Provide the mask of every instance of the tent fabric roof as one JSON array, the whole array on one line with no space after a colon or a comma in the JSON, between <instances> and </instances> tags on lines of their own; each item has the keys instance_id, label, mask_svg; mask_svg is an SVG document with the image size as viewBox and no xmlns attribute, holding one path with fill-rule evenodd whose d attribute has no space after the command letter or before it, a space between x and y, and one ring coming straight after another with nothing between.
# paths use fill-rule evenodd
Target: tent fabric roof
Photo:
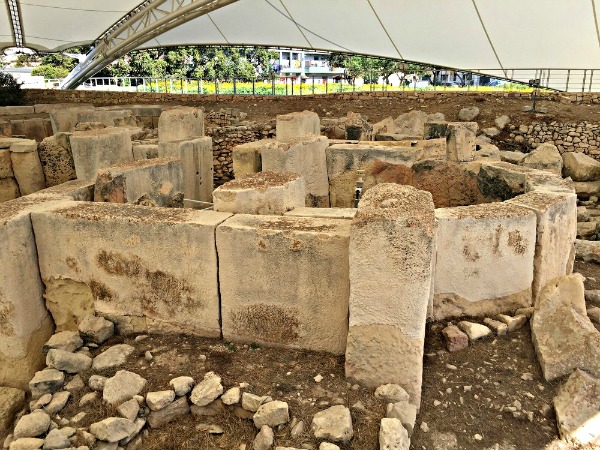
<instances>
[{"instance_id":1,"label":"tent fabric roof","mask_svg":"<svg viewBox=\"0 0 600 450\"><path fill-rule=\"evenodd\" d=\"M122 22L133 23L140 17L139 13L129 14L131 10L152 10L162 14L162 10L211 7L198 14L186 14L174 28L162 25L149 34L152 24L150 19L135 28L136 37L133 48L198 44L279 46L348 52L395 58L459 69L470 70L523 81L536 76L536 70L544 70L542 77L546 84L558 86L569 76L573 85L584 86L582 76L590 77L590 70L597 69L600 78L600 36L598 20L599 7L594 0L247 0L100 0L5 0L7 8L0 8L0 48L17 45L13 31L10 4L18 6L24 46L43 51L59 51L72 46L97 42L104 33L125 16L132 17ZM120 56L109 52L101 63L108 63Z\"/></svg>"}]
</instances>

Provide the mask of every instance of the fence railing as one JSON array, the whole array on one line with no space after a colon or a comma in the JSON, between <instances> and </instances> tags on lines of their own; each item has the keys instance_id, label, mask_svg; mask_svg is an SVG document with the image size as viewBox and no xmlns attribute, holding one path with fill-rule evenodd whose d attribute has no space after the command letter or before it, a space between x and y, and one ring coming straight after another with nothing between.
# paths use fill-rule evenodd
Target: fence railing
<instances>
[{"instance_id":1,"label":"fence railing","mask_svg":"<svg viewBox=\"0 0 600 450\"><path fill-rule=\"evenodd\" d=\"M493 72L499 79L492 79L483 85L478 77L465 83L449 82L432 84L426 81L397 82L389 84L381 82L359 82L343 79L331 80L320 76L304 77L300 81L294 77L284 77L265 80L242 81L237 79L223 80L206 80L191 78L109 77L92 77L77 89L88 90L185 94L221 94L244 95L310 95L351 92L396 91L487 91L491 92L508 91L530 92L534 89L527 84L527 80L538 80L542 89L576 92L600 92L600 70L584 69L580 70L546 69L523 69ZM59 88L61 79L45 80L45 88ZM519 82L512 82L499 77L521 80Z\"/></svg>"}]
</instances>

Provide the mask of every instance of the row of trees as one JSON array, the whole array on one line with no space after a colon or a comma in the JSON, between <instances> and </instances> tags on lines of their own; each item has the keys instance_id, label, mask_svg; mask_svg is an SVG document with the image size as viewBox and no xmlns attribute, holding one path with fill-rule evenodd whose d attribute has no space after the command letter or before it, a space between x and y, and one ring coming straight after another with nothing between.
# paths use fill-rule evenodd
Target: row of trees
<instances>
[{"instance_id":1,"label":"row of trees","mask_svg":"<svg viewBox=\"0 0 600 450\"><path fill-rule=\"evenodd\" d=\"M117 60L99 72L96 76L115 77L178 78L197 78L212 81L216 79L223 80L230 80L234 78L241 81L250 81L254 79L267 79L273 76L278 53L262 47L248 47L244 48L207 46L190 46L186 47L163 48L135 51ZM375 81L382 77L387 83L392 75L397 75L401 81L408 75L428 75L435 80L435 70L427 66L406 63L397 60L336 53L332 53L329 62L332 67L345 69L344 77L351 81L360 77L368 81ZM33 71L33 75L42 75L47 78L63 78L78 64L77 59L61 54L48 54L43 56L31 55L20 55L16 65L37 65ZM85 54L90 47L78 47L64 53Z\"/></svg>"}]
</instances>

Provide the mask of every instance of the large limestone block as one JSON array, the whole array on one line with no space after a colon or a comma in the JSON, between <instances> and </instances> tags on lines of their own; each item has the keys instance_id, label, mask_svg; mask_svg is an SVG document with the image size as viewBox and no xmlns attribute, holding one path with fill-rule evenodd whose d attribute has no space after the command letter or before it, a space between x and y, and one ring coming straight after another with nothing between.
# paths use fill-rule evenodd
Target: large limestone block
<instances>
[{"instance_id":1,"label":"large limestone block","mask_svg":"<svg viewBox=\"0 0 600 450\"><path fill-rule=\"evenodd\" d=\"M219 187L213 192L214 210L239 214L253 214L282 215L297 207L303 207L305 202L305 185L304 180L299 174L291 174L268 172L262 172L250 175L243 178L230 181Z\"/></svg>"},{"instance_id":2,"label":"large limestone block","mask_svg":"<svg viewBox=\"0 0 600 450\"><path fill-rule=\"evenodd\" d=\"M17 115L34 114L34 106L5 106L0 108L0 116L8 116Z\"/></svg>"},{"instance_id":3,"label":"large limestone block","mask_svg":"<svg viewBox=\"0 0 600 450\"><path fill-rule=\"evenodd\" d=\"M72 180L59 185L44 189L28 196L29 198L36 199L43 199L60 197L66 200L70 199L77 201L93 201L94 191L94 182L82 180Z\"/></svg>"},{"instance_id":4,"label":"large limestone block","mask_svg":"<svg viewBox=\"0 0 600 450\"><path fill-rule=\"evenodd\" d=\"M261 156L261 150L264 145L262 141L254 141L233 147L232 152L233 170L235 178L240 178L249 174L260 172L262 167Z\"/></svg>"},{"instance_id":5,"label":"large limestone block","mask_svg":"<svg viewBox=\"0 0 600 450\"><path fill-rule=\"evenodd\" d=\"M427 313L431 295L435 248L435 226L434 207L431 194L411 187L392 184L380 184L365 192L359 204L358 212L352 222L350 242L350 303L349 330L345 369L347 377L369 387L375 387L388 383L399 384L410 394L411 404L420 404L422 376L422 363Z\"/></svg>"},{"instance_id":6,"label":"large limestone block","mask_svg":"<svg viewBox=\"0 0 600 450\"><path fill-rule=\"evenodd\" d=\"M552 193L537 191L533 191L510 200L509 203L524 207L533 210L537 217L537 226L536 247L534 261L534 278L532 286L534 305L541 288L554 278L570 274L572 271L575 254L574 249L574 243L577 231L577 199L574 193Z\"/></svg>"},{"instance_id":7,"label":"large limestone block","mask_svg":"<svg viewBox=\"0 0 600 450\"><path fill-rule=\"evenodd\" d=\"M17 120L11 120L11 132L13 136L24 136L28 139L32 139L40 143L43 139L52 135L53 131L51 123L48 119L38 118L31 118L33 119Z\"/></svg>"},{"instance_id":8,"label":"large limestone block","mask_svg":"<svg viewBox=\"0 0 600 450\"><path fill-rule=\"evenodd\" d=\"M101 123L107 127L136 127L137 123L130 110L116 110L96 109L94 110L80 110L77 115L77 123L90 122Z\"/></svg>"},{"instance_id":9,"label":"large limestone block","mask_svg":"<svg viewBox=\"0 0 600 450\"><path fill-rule=\"evenodd\" d=\"M475 122L458 122L456 123L448 123L447 152L447 159L451 161L456 161L461 162L473 160L475 156L476 144L476 133L479 125Z\"/></svg>"},{"instance_id":10,"label":"large limestone block","mask_svg":"<svg viewBox=\"0 0 600 450\"><path fill-rule=\"evenodd\" d=\"M575 370L568 379L559 389L553 402L557 418L559 432L562 439L572 441L582 445L600 445L600 380L599 380L580 370Z\"/></svg>"},{"instance_id":11,"label":"large limestone block","mask_svg":"<svg viewBox=\"0 0 600 450\"><path fill-rule=\"evenodd\" d=\"M550 143L543 143L524 157L518 165L540 170L548 171L560 176L562 173L563 163L563 159L556 146Z\"/></svg>"},{"instance_id":12,"label":"large limestone block","mask_svg":"<svg viewBox=\"0 0 600 450\"><path fill-rule=\"evenodd\" d=\"M329 187L325 149L329 146L327 137L308 135L303 138L294 138L283 140L265 142L265 146L262 150L262 170L265 171L297 173L304 177L306 185L306 206L323 207L329 207Z\"/></svg>"},{"instance_id":13,"label":"large limestone block","mask_svg":"<svg viewBox=\"0 0 600 450\"><path fill-rule=\"evenodd\" d=\"M566 177L571 177L573 181L580 182L600 180L600 162L593 158L583 153L571 152L566 152L562 154L563 164L563 175Z\"/></svg>"},{"instance_id":14,"label":"large limestone block","mask_svg":"<svg viewBox=\"0 0 600 450\"><path fill-rule=\"evenodd\" d=\"M75 132L70 135L70 142L77 178L83 180L91 180L95 178L99 169L116 165L121 163L133 161L133 157L131 140L129 132L126 128L113 128L96 129L87 131Z\"/></svg>"},{"instance_id":15,"label":"large limestone block","mask_svg":"<svg viewBox=\"0 0 600 450\"><path fill-rule=\"evenodd\" d=\"M158 156L158 144L143 144L141 145L137 145L133 146L133 152L134 160L138 161L139 160L157 158Z\"/></svg>"},{"instance_id":16,"label":"large limestone block","mask_svg":"<svg viewBox=\"0 0 600 450\"><path fill-rule=\"evenodd\" d=\"M0 204L0 304L0 385L25 389L36 371L44 366L44 357L41 348L53 333L53 323L44 305L43 296L43 286L39 273L35 239L30 217L30 211L47 206L42 199L23 198Z\"/></svg>"},{"instance_id":17,"label":"large limestone block","mask_svg":"<svg viewBox=\"0 0 600 450\"><path fill-rule=\"evenodd\" d=\"M52 129L55 134L61 132L72 132L79 121L78 114L83 111L95 109L92 105L81 105L76 107L56 109L49 112Z\"/></svg>"},{"instance_id":18,"label":"large limestone block","mask_svg":"<svg viewBox=\"0 0 600 450\"><path fill-rule=\"evenodd\" d=\"M39 156L43 169L47 186L52 187L77 178L69 137L69 133L60 132L43 140L39 145Z\"/></svg>"},{"instance_id":19,"label":"large limestone block","mask_svg":"<svg viewBox=\"0 0 600 450\"><path fill-rule=\"evenodd\" d=\"M54 210L33 215L41 275L47 287L46 298L52 297L59 309L64 302L67 318L71 313L72 299L67 295L52 292L53 280L60 280L70 289L82 299L92 299L95 312L117 319L127 316L140 322L139 331L185 332L208 336L219 336L219 301L217 275L217 258L215 242L215 229L229 214L206 211L155 208L105 203L66 203Z\"/></svg>"},{"instance_id":20,"label":"large limestone block","mask_svg":"<svg viewBox=\"0 0 600 450\"><path fill-rule=\"evenodd\" d=\"M10 157L10 150L6 149L2 149L4 150L0 150L0 178L7 178L14 177L14 173L12 169L12 165Z\"/></svg>"},{"instance_id":21,"label":"large limestone block","mask_svg":"<svg viewBox=\"0 0 600 450\"><path fill-rule=\"evenodd\" d=\"M123 164L99 170L95 185L94 196L94 202L130 203L148 206L183 207L183 170L181 160L177 158L156 158L154 159L137 161Z\"/></svg>"},{"instance_id":22,"label":"large limestone block","mask_svg":"<svg viewBox=\"0 0 600 450\"><path fill-rule=\"evenodd\" d=\"M36 114L48 114L54 111L67 109L72 108L93 108L93 105L86 103L51 103L47 104L38 104L34 105L34 110Z\"/></svg>"},{"instance_id":23,"label":"large limestone block","mask_svg":"<svg viewBox=\"0 0 600 450\"><path fill-rule=\"evenodd\" d=\"M295 112L283 115L278 115L276 119L276 140L287 140L293 138L301 138L307 135L320 135L320 121L319 117L316 113L309 111L303 111L301 112Z\"/></svg>"},{"instance_id":24,"label":"large limestone block","mask_svg":"<svg viewBox=\"0 0 600 450\"><path fill-rule=\"evenodd\" d=\"M159 119L158 126L159 142L163 142L193 139L204 136L204 112L200 109L188 107L180 107L162 112Z\"/></svg>"},{"instance_id":25,"label":"large limestone block","mask_svg":"<svg viewBox=\"0 0 600 450\"><path fill-rule=\"evenodd\" d=\"M219 256L219 271L223 325L223 335L225 339L261 343L270 345L343 354L346 347L349 285L348 272L348 247L350 224L348 220L316 219L268 216L237 215L217 227L217 245Z\"/></svg>"},{"instance_id":26,"label":"large limestone block","mask_svg":"<svg viewBox=\"0 0 600 450\"><path fill-rule=\"evenodd\" d=\"M434 285L435 289L433 316L437 321L447 317L480 316L512 311L520 307L531 306L534 259L536 244L536 215L534 211L510 203L492 203L463 207L436 209L437 229L436 269Z\"/></svg>"},{"instance_id":27,"label":"large limestone block","mask_svg":"<svg viewBox=\"0 0 600 450\"><path fill-rule=\"evenodd\" d=\"M346 219L350 220L355 217L357 210L356 208L320 208L298 207L284 214L287 216L315 218L340 219Z\"/></svg>"},{"instance_id":28,"label":"large limestone block","mask_svg":"<svg viewBox=\"0 0 600 450\"><path fill-rule=\"evenodd\" d=\"M184 201L184 207L194 207L193 201L207 202L212 204L213 180L213 171L214 173L212 146L212 139L209 137L201 137L196 139L179 141L160 142L158 148L158 157L173 157L182 159L183 171L184 195L185 199L190 201Z\"/></svg>"},{"instance_id":29,"label":"large limestone block","mask_svg":"<svg viewBox=\"0 0 600 450\"><path fill-rule=\"evenodd\" d=\"M40 160L37 151L37 145L34 145L31 151L23 152L15 152L12 149L19 144L13 144L10 155L14 174L19 185L19 189L22 195L28 195L43 189L46 187L44 174Z\"/></svg>"},{"instance_id":30,"label":"large limestone block","mask_svg":"<svg viewBox=\"0 0 600 450\"><path fill-rule=\"evenodd\" d=\"M0 120L0 137L12 137L12 131L10 122L5 120Z\"/></svg>"},{"instance_id":31,"label":"large limestone block","mask_svg":"<svg viewBox=\"0 0 600 450\"><path fill-rule=\"evenodd\" d=\"M14 177L9 178L0 178L0 202L3 202L15 199L21 196L18 185Z\"/></svg>"},{"instance_id":32,"label":"large limestone block","mask_svg":"<svg viewBox=\"0 0 600 450\"><path fill-rule=\"evenodd\" d=\"M25 392L19 389L8 387L4 387L0 386L0 440L4 441L7 435L12 432L14 424L15 417L20 410L25 406Z\"/></svg>"},{"instance_id":33,"label":"large limestone block","mask_svg":"<svg viewBox=\"0 0 600 450\"><path fill-rule=\"evenodd\" d=\"M583 276L577 273L552 280L544 286L540 292L534 314L531 320L532 339L544 377L548 381L570 374L575 369L583 369L595 377L600 377L600 333L586 315Z\"/></svg>"}]
</instances>

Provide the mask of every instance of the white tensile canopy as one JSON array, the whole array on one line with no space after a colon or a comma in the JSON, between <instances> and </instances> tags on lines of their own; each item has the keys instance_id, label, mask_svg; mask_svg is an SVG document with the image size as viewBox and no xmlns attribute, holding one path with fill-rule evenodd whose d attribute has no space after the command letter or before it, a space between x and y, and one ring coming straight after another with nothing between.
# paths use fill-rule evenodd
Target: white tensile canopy
<instances>
[{"instance_id":1,"label":"white tensile canopy","mask_svg":"<svg viewBox=\"0 0 600 450\"><path fill-rule=\"evenodd\" d=\"M301 48L346 52L393 58L476 72L525 82L540 77L542 85L557 89L587 91L600 80L600 35L597 15L600 11L594 0L186 0L6 0L6 8L0 8L0 48L22 46L41 51L60 51L76 45L96 43L94 49L66 80L63 87L74 87L117 58L134 49L180 45L252 45Z\"/></svg>"}]
</instances>

